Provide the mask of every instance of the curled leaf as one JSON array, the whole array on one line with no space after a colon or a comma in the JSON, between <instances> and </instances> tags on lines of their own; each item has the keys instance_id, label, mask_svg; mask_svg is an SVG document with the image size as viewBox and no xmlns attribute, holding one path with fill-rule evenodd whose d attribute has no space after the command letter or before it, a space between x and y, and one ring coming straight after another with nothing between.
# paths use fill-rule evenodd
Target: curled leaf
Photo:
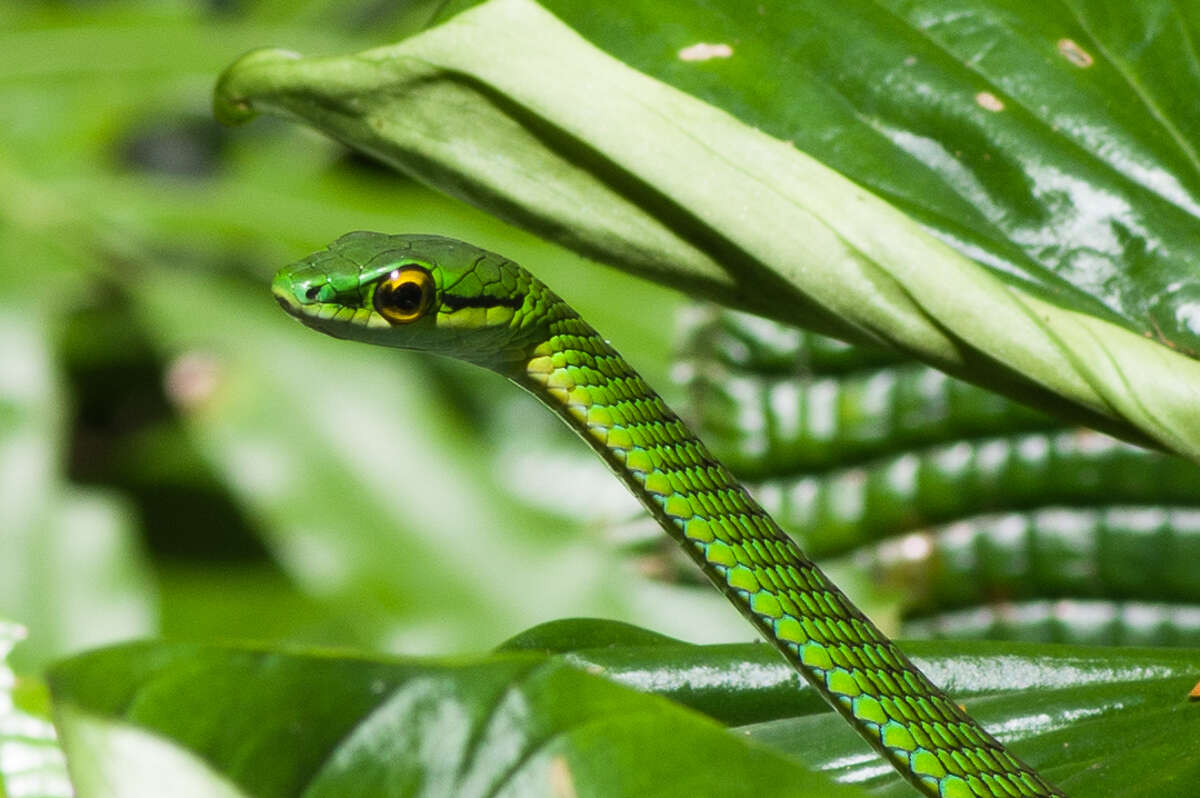
<instances>
[{"instance_id":1,"label":"curled leaf","mask_svg":"<svg viewBox=\"0 0 1200 798\"><path fill-rule=\"evenodd\" d=\"M256 52L228 68L217 89L217 114L240 120L256 109L292 116L470 202L597 258L736 305L853 340L885 343L949 371L1099 428L1200 458L1200 364L1113 321L1111 316L1083 311L1008 281L958 253L884 201L807 155L692 96L639 73L599 50L531 0L491 0L403 43L350 56L300 59L281 51Z\"/></svg>"}]
</instances>

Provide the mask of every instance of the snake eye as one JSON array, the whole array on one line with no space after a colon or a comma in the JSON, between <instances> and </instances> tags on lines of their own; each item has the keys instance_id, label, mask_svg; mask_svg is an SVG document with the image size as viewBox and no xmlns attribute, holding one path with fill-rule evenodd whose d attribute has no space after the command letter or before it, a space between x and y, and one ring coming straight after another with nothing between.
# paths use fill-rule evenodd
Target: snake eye
<instances>
[{"instance_id":1,"label":"snake eye","mask_svg":"<svg viewBox=\"0 0 1200 798\"><path fill-rule=\"evenodd\" d=\"M409 265L393 271L375 289L373 303L376 310L392 324L403 324L415 321L422 317L431 306L434 296L434 281L429 272L419 266Z\"/></svg>"}]
</instances>

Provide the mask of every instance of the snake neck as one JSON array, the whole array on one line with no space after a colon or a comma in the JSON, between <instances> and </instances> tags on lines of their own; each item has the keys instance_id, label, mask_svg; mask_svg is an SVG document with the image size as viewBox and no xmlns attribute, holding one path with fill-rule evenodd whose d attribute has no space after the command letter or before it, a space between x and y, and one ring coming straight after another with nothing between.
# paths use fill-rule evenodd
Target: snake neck
<instances>
[{"instance_id":1,"label":"snake neck","mask_svg":"<svg viewBox=\"0 0 1200 798\"><path fill-rule=\"evenodd\" d=\"M826 699L923 794L945 798L970 798L974 796L1063 796L1029 767L1014 757L936 686L817 568L629 364L563 301L549 294L544 328L507 375L554 411L594 449L709 578Z\"/></svg>"}]
</instances>

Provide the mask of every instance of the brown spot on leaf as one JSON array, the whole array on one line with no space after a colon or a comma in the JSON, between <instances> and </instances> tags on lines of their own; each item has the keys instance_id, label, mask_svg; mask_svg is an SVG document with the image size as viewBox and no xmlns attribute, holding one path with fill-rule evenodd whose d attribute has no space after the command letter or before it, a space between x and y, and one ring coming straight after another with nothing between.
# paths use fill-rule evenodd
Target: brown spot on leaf
<instances>
[{"instance_id":1,"label":"brown spot on leaf","mask_svg":"<svg viewBox=\"0 0 1200 798\"><path fill-rule=\"evenodd\" d=\"M975 95L975 100L978 105L988 111L997 112L1004 110L1004 103L992 93L984 91L980 92Z\"/></svg>"},{"instance_id":2,"label":"brown spot on leaf","mask_svg":"<svg viewBox=\"0 0 1200 798\"><path fill-rule=\"evenodd\" d=\"M1073 40L1069 38L1063 38L1057 41L1057 48L1060 54L1075 66L1082 68L1088 68L1094 64L1094 59L1088 52L1083 49Z\"/></svg>"},{"instance_id":3,"label":"brown spot on leaf","mask_svg":"<svg viewBox=\"0 0 1200 798\"><path fill-rule=\"evenodd\" d=\"M733 50L730 45L722 43L711 44L701 42L682 49L678 52L679 59L683 61L705 61L717 58L730 58L733 54Z\"/></svg>"}]
</instances>

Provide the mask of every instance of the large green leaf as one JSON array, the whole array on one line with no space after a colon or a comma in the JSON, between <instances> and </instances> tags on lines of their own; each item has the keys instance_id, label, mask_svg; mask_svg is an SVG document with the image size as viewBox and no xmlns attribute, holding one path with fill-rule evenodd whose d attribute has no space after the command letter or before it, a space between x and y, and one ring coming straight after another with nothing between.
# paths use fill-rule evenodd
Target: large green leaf
<instances>
[{"instance_id":1,"label":"large green leaf","mask_svg":"<svg viewBox=\"0 0 1200 798\"><path fill-rule=\"evenodd\" d=\"M733 727L829 712L827 705L772 648L757 643L696 646L617 622L595 619L568 619L541 624L508 641L500 650L537 650L561 656L565 661L639 690L669 697ZM1026 695L1031 691L1052 691L1075 687L1106 687L1113 697L1142 689L1144 681L1160 679L1186 685L1197 678L1199 649L1132 648L1116 649L1098 646L1037 644L997 641L912 641L903 643L915 662L958 699L972 705L978 698L1003 694ZM1187 687L1165 699L1163 707L1181 707ZM1028 707L1011 709L1018 714Z\"/></svg>"},{"instance_id":2,"label":"large green leaf","mask_svg":"<svg viewBox=\"0 0 1200 798\"><path fill-rule=\"evenodd\" d=\"M522 652L447 664L160 644L123 646L77 657L55 669L52 685L74 778L82 796L115 794L96 787L106 780L123 795L152 794L154 769L170 761L173 783L221 795L356 794L389 795L399 784L423 784L423 795L471 795L490 786L499 794L549 794L535 782L561 755L577 795L685 795L687 790L725 795L842 794L801 771L784 775L776 761L740 744L747 735L846 782L864 782L898 797L912 792L772 651L761 645L691 646L623 625L591 621L561 621L523 633L520 646L559 652L551 658ZM1077 798L1125 794L1185 798L1194 783L1196 763L1186 755L1200 712L1186 697L1200 672L1200 651L979 643L906 643L918 663L1028 760L1047 771ZM605 682L599 676L689 705L734 728L729 738L660 699L641 697Z\"/></svg>"},{"instance_id":3,"label":"large green leaf","mask_svg":"<svg viewBox=\"0 0 1200 798\"><path fill-rule=\"evenodd\" d=\"M496 796L561 798L719 795L728 796L863 796L862 790L835 784L662 699L644 695L537 654L509 655L458 663L410 662L179 645L137 644L84 655L57 667L50 680L73 779L81 797L154 795L287 796Z\"/></svg>"},{"instance_id":4,"label":"large green leaf","mask_svg":"<svg viewBox=\"0 0 1200 798\"><path fill-rule=\"evenodd\" d=\"M917 664L1009 745L1076 798L1138 795L1183 798L1192 794L1198 771L1196 759L1179 753L1194 745L1200 720L1200 704L1187 698L1200 677L1200 649L1180 650L987 642L909 641L902 644ZM695 646L646 637L645 631L597 621L560 621L529 630L519 637L522 647L556 651L568 662L641 690L664 695L710 715L845 781L866 783L887 795L908 796L912 789L839 720L775 652L762 645Z\"/></svg>"},{"instance_id":5,"label":"large green leaf","mask_svg":"<svg viewBox=\"0 0 1200 798\"><path fill-rule=\"evenodd\" d=\"M1155 1L1122 7L1084 0L1048 4L1024 0L851 0L833 5L818 0L757 3L755 13L721 0L671 0L598 7L575 0L545 0L543 5L595 45L641 71L716 106L813 156L897 206L971 258L1055 301L1120 320L1131 328L1197 352L1196 286L1186 281L1198 264L1193 244L1200 193L1196 108L1187 98L1200 83L1200 72L1188 59L1197 30L1195 14L1175 3ZM727 43L727 54L718 47L686 49L696 42ZM1177 72L1169 66L1177 58L1190 65ZM475 2L451 4L448 14Z\"/></svg>"},{"instance_id":6,"label":"large green leaf","mask_svg":"<svg viewBox=\"0 0 1200 798\"><path fill-rule=\"evenodd\" d=\"M530 0L491 0L399 45L341 58L302 59L279 50L251 53L227 71L217 90L217 111L225 119L244 119L260 109L301 117L324 131L470 201L593 256L732 303L852 339L899 347L939 367L1120 434L1200 457L1200 427L1196 415L1200 364L1142 336L1145 314L1174 318L1178 340L1187 340L1187 242L1194 232L1184 187L1195 181L1168 171L1191 163L1176 151L1186 138L1150 132L1131 156L1083 118L1060 143L1051 117L1068 106L1036 91L1062 73L1110 103L1105 87L1121 78L1115 67L1097 68L1077 23L1068 29L1036 8L950 13L941 27L915 6L910 15L866 2L815 14L763 6L765 21L712 30L717 12L676 15L682 46L745 33L748 49L758 27L779 32L802 30L813 16L826 16L830 27L810 35L839 43L837 48L819 48L800 34L784 48L764 33L760 53L781 54L770 76L801 58L792 50L844 51L813 74L798 75L775 100L795 121L836 98L834 80L852 65L864 75L842 82L876 86L854 113L886 133L867 157L904 166L875 188L900 201L891 181L930 201L901 203L939 233L988 265L970 261L882 200L790 145L749 126L755 123L784 136L784 123L763 124L745 107L766 107L754 69L710 79L731 85L717 107L632 70L594 46ZM1053 69L1039 82L1013 77L1010 95L970 68L994 50L1009 54L986 65L995 75L1030 47L1021 37L999 35L1021 23L1039 33ZM823 136L850 161L861 150L835 128L814 128ZM879 100L913 118L911 128L894 129ZM690 61L690 50L672 70L719 70L721 66ZM616 38L640 41L635 14ZM660 62L679 50L651 37ZM941 134L949 129L973 144L969 152ZM853 43L890 48L868 58ZM687 22L703 15L709 27L689 31ZM1107 242L1089 262L1099 228ZM1084 144L1103 151L1099 159L1078 153ZM981 210L982 200L998 192L1005 199ZM995 184L979 185L974 171L988 172ZM907 96L929 95L911 111ZM931 191L946 182L959 196ZM958 150L975 171L955 165ZM910 147L901 160L890 147Z\"/></svg>"}]
</instances>

